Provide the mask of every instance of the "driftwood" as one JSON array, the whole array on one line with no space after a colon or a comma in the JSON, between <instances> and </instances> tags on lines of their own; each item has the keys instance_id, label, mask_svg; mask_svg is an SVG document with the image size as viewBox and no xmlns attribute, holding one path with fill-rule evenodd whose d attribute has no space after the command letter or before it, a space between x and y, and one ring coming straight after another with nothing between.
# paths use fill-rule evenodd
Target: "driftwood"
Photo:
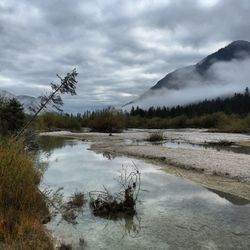
<instances>
[{"instance_id":1,"label":"driftwood","mask_svg":"<svg viewBox=\"0 0 250 250\"><path fill-rule=\"evenodd\" d=\"M120 192L116 193L110 193L105 186L103 191L93 191L89 192L90 200L90 206L95 216L115 216L119 214L131 215L133 216L136 212L136 203L140 190L141 173L139 171L136 165L133 163L132 169L128 173L128 167L123 167L118 179L118 181L120 184L121 188Z\"/></svg>"}]
</instances>

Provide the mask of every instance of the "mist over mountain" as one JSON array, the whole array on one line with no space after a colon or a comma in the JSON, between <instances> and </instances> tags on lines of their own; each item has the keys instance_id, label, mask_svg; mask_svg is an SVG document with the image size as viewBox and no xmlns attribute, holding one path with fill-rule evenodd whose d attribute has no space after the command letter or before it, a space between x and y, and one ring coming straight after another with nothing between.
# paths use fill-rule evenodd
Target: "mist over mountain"
<instances>
[{"instance_id":1,"label":"mist over mountain","mask_svg":"<svg viewBox=\"0 0 250 250\"><path fill-rule=\"evenodd\" d=\"M125 109L129 109L133 106L139 106L146 109L152 106L166 106L171 107L177 105L183 105L196 102L208 98L213 98L219 96L226 96L240 91L250 85L250 42L239 40L231 43L227 46L208 56L196 64L178 69L168 74L147 91L138 98L123 106Z\"/></svg>"},{"instance_id":2,"label":"mist over mountain","mask_svg":"<svg viewBox=\"0 0 250 250\"><path fill-rule=\"evenodd\" d=\"M40 98L38 97L34 97L26 95L15 95L9 92L4 90L0 90L0 97L9 98L7 99L14 98L15 98L22 104L24 108L24 112L26 113L30 113L32 108L33 109L35 108L39 105L40 101Z\"/></svg>"}]
</instances>

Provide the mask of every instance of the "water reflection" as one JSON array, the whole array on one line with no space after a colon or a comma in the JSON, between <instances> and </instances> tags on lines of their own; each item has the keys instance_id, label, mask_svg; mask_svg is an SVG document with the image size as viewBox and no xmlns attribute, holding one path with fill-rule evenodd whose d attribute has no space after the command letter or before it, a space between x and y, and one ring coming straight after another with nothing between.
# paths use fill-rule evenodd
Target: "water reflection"
<instances>
[{"instance_id":1,"label":"water reflection","mask_svg":"<svg viewBox=\"0 0 250 250\"><path fill-rule=\"evenodd\" d=\"M115 154L113 154L107 151L104 151L106 152L102 152L104 153L102 154L104 158L108 158L106 159L111 160L115 158L116 157Z\"/></svg>"},{"instance_id":2,"label":"water reflection","mask_svg":"<svg viewBox=\"0 0 250 250\"><path fill-rule=\"evenodd\" d=\"M219 152L221 151L225 151L237 153L250 154L250 147L246 146L239 146L235 145L229 146L221 146L214 144L214 145L206 143L202 144L193 144L184 142L174 141L169 141L167 142L163 142L163 144L161 145L166 146L172 148L189 148L194 149L198 148L209 149L213 149Z\"/></svg>"},{"instance_id":3,"label":"water reflection","mask_svg":"<svg viewBox=\"0 0 250 250\"><path fill-rule=\"evenodd\" d=\"M52 153L54 149L58 148L59 149L64 147L65 145L65 138L60 137L44 136L39 136L38 142L40 149L41 147L42 152L48 154L48 156Z\"/></svg>"},{"instance_id":4,"label":"water reflection","mask_svg":"<svg viewBox=\"0 0 250 250\"><path fill-rule=\"evenodd\" d=\"M135 216L131 217L126 217L124 218L125 224L124 223L125 232L124 237L127 233L130 237L135 237L140 233L141 229L141 221L139 217L137 216Z\"/></svg>"},{"instance_id":5,"label":"water reflection","mask_svg":"<svg viewBox=\"0 0 250 250\"><path fill-rule=\"evenodd\" d=\"M107 220L107 224L105 226L104 231L110 224L110 222L111 220L113 224L115 222L120 228L123 233L121 233L121 238L123 238L126 236L132 237L134 238L138 236L141 230L141 220L139 216L137 215L126 215L123 213L119 214L118 214L110 216L98 216L100 217Z\"/></svg>"},{"instance_id":6,"label":"water reflection","mask_svg":"<svg viewBox=\"0 0 250 250\"><path fill-rule=\"evenodd\" d=\"M218 195L218 196L227 200L231 203L237 205L245 205L250 204L250 201L246 199L240 197L227 193L217 190L212 189L210 188L206 188L210 191Z\"/></svg>"}]
</instances>

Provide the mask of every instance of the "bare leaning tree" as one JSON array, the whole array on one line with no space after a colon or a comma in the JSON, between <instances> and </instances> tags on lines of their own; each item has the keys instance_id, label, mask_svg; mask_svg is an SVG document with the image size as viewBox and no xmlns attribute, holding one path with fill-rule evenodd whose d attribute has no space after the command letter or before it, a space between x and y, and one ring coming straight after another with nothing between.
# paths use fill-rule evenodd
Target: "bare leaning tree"
<instances>
[{"instance_id":1,"label":"bare leaning tree","mask_svg":"<svg viewBox=\"0 0 250 250\"><path fill-rule=\"evenodd\" d=\"M63 102L61 96L61 94L67 94L76 95L76 86L77 82L76 78L78 74L74 68L71 73L67 73L67 75L63 78L61 77L57 74L58 79L59 77L60 83L51 83L51 91L41 96L39 106L34 110L34 114L31 118L22 128L15 137L15 139L18 139L36 118L41 111L49 106L59 111L62 111Z\"/></svg>"}]
</instances>

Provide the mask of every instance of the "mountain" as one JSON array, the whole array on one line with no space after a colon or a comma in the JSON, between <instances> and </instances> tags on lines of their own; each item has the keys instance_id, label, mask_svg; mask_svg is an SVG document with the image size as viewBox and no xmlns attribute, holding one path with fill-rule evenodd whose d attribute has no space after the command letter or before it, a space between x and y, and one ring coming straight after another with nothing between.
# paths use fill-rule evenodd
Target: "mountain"
<instances>
[{"instance_id":1,"label":"mountain","mask_svg":"<svg viewBox=\"0 0 250 250\"><path fill-rule=\"evenodd\" d=\"M249 63L250 57L250 42L241 40L239 40L231 43L225 47L206 57L195 65L192 65L178 69L166 75L163 79L159 80L156 84L138 98L123 106L126 107L137 106L171 106L171 103L167 101L173 99L172 92L178 97L176 93L181 91L187 90L186 93L190 95L191 87L197 90L206 85L207 86L219 87L223 84L228 86L235 85L237 80L236 76L241 70L244 71L239 78L239 82L242 78L242 74L247 76L243 79L247 82L250 76L246 71L245 67L241 67L241 63L244 62ZM198 95L196 98L188 100L188 95L187 97L184 92L180 95L185 98L185 103L179 103L182 104L187 104L199 100ZM236 71L236 75L234 75L230 78L230 73ZM202 98L210 97L203 94ZM228 94L228 89L225 94ZM164 103L164 98L166 99Z\"/></svg>"},{"instance_id":2,"label":"mountain","mask_svg":"<svg viewBox=\"0 0 250 250\"><path fill-rule=\"evenodd\" d=\"M12 98L16 97L16 96L9 92L4 90L0 90L0 95L1 97L9 99Z\"/></svg>"},{"instance_id":3,"label":"mountain","mask_svg":"<svg viewBox=\"0 0 250 250\"><path fill-rule=\"evenodd\" d=\"M25 112L30 112L30 108L32 109L33 107L33 109L37 107L40 103L40 98L36 98L31 96L23 95L19 95L15 97L18 99L17 100L22 104L23 104L23 105Z\"/></svg>"},{"instance_id":4,"label":"mountain","mask_svg":"<svg viewBox=\"0 0 250 250\"><path fill-rule=\"evenodd\" d=\"M31 109L32 109L38 106L40 102L40 98L39 97L37 98L31 96L25 95L15 95L9 92L4 90L0 90L0 96L10 99L11 98L15 98L23 105L25 113L31 113Z\"/></svg>"}]
</instances>

